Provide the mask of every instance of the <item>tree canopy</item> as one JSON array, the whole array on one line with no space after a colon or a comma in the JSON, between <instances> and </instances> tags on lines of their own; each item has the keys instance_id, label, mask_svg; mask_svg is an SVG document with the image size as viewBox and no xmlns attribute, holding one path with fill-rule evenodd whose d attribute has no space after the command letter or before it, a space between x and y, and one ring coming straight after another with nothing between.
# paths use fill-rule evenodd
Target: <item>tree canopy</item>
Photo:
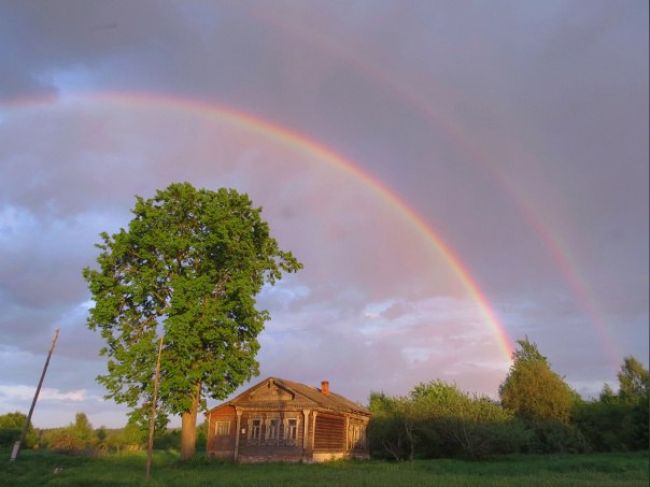
<instances>
[{"instance_id":1,"label":"tree canopy","mask_svg":"<svg viewBox=\"0 0 650 487\"><path fill-rule=\"evenodd\" d=\"M145 416L148 412L143 406L150 401L158 335L164 334L159 395L162 414L181 414L183 418L183 457L193 454L197 408L204 404L205 397L223 399L258 372L259 367L255 357L259 347L257 338L270 314L256 308L256 297L265 283L273 284L286 272L295 272L303 266L290 252L281 250L270 234L269 226L261 217L261 208L255 208L248 196L231 189L208 190L195 188L188 183L174 183L148 200L137 196L132 219L126 229L122 228L115 234L102 233L98 259L99 269L84 268L83 273L95 303L89 312L88 325L91 330L99 330L107 343L100 353L108 357L108 372L97 379L108 389L108 397L130 406L135 416Z\"/></svg>"},{"instance_id":2,"label":"tree canopy","mask_svg":"<svg viewBox=\"0 0 650 487\"><path fill-rule=\"evenodd\" d=\"M539 352L536 344L526 339L517 341L518 348L513 354L513 363L506 378L499 391L502 403L506 407L522 418L532 420L558 420L564 423L568 422L574 395L571 389L559 375L552 370L546 357Z\"/></svg>"},{"instance_id":3,"label":"tree canopy","mask_svg":"<svg viewBox=\"0 0 650 487\"><path fill-rule=\"evenodd\" d=\"M635 357L629 356L624 358L624 361L617 376L619 381L619 396L621 400L629 402L637 402L640 397L647 396L650 389L650 373Z\"/></svg>"},{"instance_id":4,"label":"tree canopy","mask_svg":"<svg viewBox=\"0 0 650 487\"><path fill-rule=\"evenodd\" d=\"M20 437L21 432L27 418L26 415L18 411L0 415L0 446L12 446ZM29 447L33 446L36 441L36 434L30 420L25 441L25 445Z\"/></svg>"},{"instance_id":5,"label":"tree canopy","mask_svg":"<svg viewBox=\"0 0 650 487\"><path fill-rule=\"evenodd\" d=\"M459 456L476 459L485 457L491 454L517 451L526 436L521 425L516 421L512 412L504 409L496 402L484 396L472 395L462 391L456 385L437 380L416 385L407 396L388 396L383 393L371 393L369 407L373 415L368 432L370 444L375 454L398 459L413 459L419 457Z\"/></svg>"}]
</instances>

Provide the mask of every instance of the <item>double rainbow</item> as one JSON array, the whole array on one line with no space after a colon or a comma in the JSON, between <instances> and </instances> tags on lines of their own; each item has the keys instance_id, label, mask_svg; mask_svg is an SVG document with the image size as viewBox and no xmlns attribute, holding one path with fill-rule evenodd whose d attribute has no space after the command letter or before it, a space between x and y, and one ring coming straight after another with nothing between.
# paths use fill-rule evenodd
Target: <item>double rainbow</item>
<instances>
[{"instance_id":1,"label":"double rainbow","mask_svg":"<svg viewBox=\"0 0 650 487\"><path fill-rule=\"evenodd\" d=\"M459 256L430 225L427 221L405 202L395 191L357 164L301 133L227 106L201 100L176 96L130 92L97 92L93 93L75 95L74 99L97 101L114 104L121 103L129 106L154 107L167 107L204 117L215 118L220 122L244 131L267 139L298 152L302 152L330 166L370 188L375 194L387 202L415 231L432 244L443 257L465 288L468 293L476 302L484 320L496 339L500 350L506 362L510 362L513 349L511 339L486 296ZM16 106L45 103L52 99L32 99L12 100L9 105Z\"/></svg>"}]
</instances>

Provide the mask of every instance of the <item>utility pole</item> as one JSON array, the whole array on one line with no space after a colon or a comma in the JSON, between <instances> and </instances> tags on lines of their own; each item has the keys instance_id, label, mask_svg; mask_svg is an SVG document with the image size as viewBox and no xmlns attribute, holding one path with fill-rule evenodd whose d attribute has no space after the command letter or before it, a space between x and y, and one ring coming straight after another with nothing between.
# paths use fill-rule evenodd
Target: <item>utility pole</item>
<instances>
[{"instance_id":1,"label":"utility pole","mask_svg":"<svg viewBox=\"0 0 650 487\"><path fill-rule=\"evenodd\" d=\"M164 335L162 335L160 339L154 378L154 386L151 409L149 424L149 429L148 446L146 468L146 479L147 483L151 477L151 471L153 451L153 445L155 425L156 409L158 388L159 386L160 369L161 353L162 352Z\"/></svg>"},{"instance_id":2,"label":"utility pole","mask_svg":"<svg viewBox=\"0 0 650 487\"><path fill-rule=\"evenodd\" d=\"M44 379L49 363L59 335L59 327L55 331L49 350L47 358L37 387L35 393L30 409L21 433L20 439L15 442L10 458L10 461L15 461L19 454L21 446L25 439L31 419Z\"/></svg>"}]
</instances>

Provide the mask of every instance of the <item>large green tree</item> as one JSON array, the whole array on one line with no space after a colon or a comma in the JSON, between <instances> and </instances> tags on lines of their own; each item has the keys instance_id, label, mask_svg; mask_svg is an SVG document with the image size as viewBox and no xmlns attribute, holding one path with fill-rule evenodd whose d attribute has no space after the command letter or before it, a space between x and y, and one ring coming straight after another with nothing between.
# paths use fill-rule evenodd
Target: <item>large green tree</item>
<instances>
[{"instance_id":1,"label":"large green tree","mask_svg":"<svg viewBox=\"0 0 650 487\"><path fill-rule=\"evenodd\" d=\"M109 391L108 397L131 407L134 416L146 417L152 396L152 375L155 365L158 336L164 334L159 395L162 414L180 414L182 418L181 456L188 459L195 452L197 411L205 404L205 397L223 399L244 382L260 372L255 356L260 347L257 338L269 316L268 311L256 309L256 297L265 283L273 284L286 272L294 272L303 267L290 252L281 250L261 215L261 208L255 208L248 196L231 189L198 190L188 183L174 183L148 200L138 196L128 227L112 235L102 232L98 259L99 269L85 268L83 272L95 303L89 314L88 325L91 330L99 330L107 343L100 353L108 357L108 373L97 378Z\"/></svg>"},{"instance_id":2,"label":"large green tree","mask_svg":"<svg viewBox=\"0 0 650 487\"><path fill-rule=\"evenodd\" d=\"M565 424L569 421L571 408L574 401L575 394L559 375L552 370L547 358L540 353L535 343L531 342L527 339L517 341L518 348L513 354L513 363L504 382L500 387L499 392L503 406L515 412L518 416L528 420L557 420Z\"/></svg>"}]
</instances>

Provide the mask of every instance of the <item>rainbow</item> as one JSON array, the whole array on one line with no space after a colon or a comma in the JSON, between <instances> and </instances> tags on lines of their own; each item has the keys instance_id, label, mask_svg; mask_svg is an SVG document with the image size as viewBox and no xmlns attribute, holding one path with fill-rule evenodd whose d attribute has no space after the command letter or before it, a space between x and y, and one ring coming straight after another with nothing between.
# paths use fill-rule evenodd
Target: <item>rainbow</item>
<instances>
[{"instance_id":1,"label":"rainbow","mask_svg":"<svg viewBox=\"0 0 650 487\"><path fill-rule=\"evenodd\" d=\"M407 104L411 110L421 115L424 121L434 128L444 131L456 148L493 180L494 180L513 202L525 222L542 241L552 262L564 279L574 298L588 318L613 366L617 368L622 355L620 344L611 334L603 314L599 308L593 292L581 274L578 263L571 255L570 249L561 238L546 222L539 210L531 206L528 198L510 179L505 173L495 167L462 126L450 119L441 117L431 105L431 101L414 89L408 89L409 84L396 72L391 72L377 66L366 58L355 55L355 49L335 38L322 35L316 30L307 28L305 23L292 19L286 11L279 15L274 9L246 9L246 14L281 31L289 32L311 45L343 62L372 81L379 84L386 93ZM454 100L460 98L453 88L434 83L439 100ZM517 156L533 162L540 166L544 164L529 153L518 150ZM431 79L421 79L423 85L432 86ZM514 144L510 149L515 150Z\"/></svg>"},{"instance_id":2,"label":"rainbow","mask_svg":"<svg viewBox=\"0 0 650 487\"><path fill-rule=\"evenodd\" d=\"M485 294L458 255L430 225L427 221L413 209L391 188L355 163L338 154L316 141L296 131L224 105L191 98L148 93L128 92L94 92L77 94L69 97L78 100L87 100L150 107L165 106L206 117L216 117L221 122L245 131L271 140L298 152L305 153L326 163L345 174L363 183L398 212L411 227L435 247L458 277L468 293L477 303L483 318L490 328L507 363L510 363L513 350L512 341ZM53 98L37 99L14 99L5 105L18 106L51 102Z\"/></svg>"}]
</instances>

